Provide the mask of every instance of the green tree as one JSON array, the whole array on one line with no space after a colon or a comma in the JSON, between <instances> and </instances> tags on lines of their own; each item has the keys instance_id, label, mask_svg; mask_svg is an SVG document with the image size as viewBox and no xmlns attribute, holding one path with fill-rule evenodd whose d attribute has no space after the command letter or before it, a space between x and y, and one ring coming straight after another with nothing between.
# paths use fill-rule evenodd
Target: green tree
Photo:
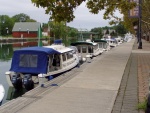
<instances>
[{"instance_id":1,"label":"green tree","mask_svg":"<svg viewBox=\"0 0 150 113\"><path fill-rule=\"evenodd\" d=\"M103 34L103 29L100 27L96 28L91 29L91 33L92 32L98 33L99 37L99 38L103 38L101 37L105 34Z\"/></svg>"},{"instance_id":2,"label":"green tree","mask_svg":"<svg viewBox=\"0 0 150 113\"><path fill-rule=\"evenodd\" d=\"M45 8L45 10L46 14L50 14L50 19L53 20L53 19L58 22L65 21L69 22L73 20L75 17L73 13L75 9L76 8L84 1L86 0L31 0L37 7L41 7L40 6L44 8Z\"/></svg>"},{"instance_id":3,"label":"green tree","mask_svg":"<svg viewBox=\"0 0 150 113\"><path fill-rule=\"evenodd\" d=\"M107 29L105 34L109 34L109 29Z\"/></svg>"},{"instance_id":4,"label":"green tree","mask_svg":"<svg viewBox=\"0 0 150 113\"><path fill-rule=\"evenodd\" d=\"M127 31L124 26L124 24L123 26L120 22L116 27L115 25L115 32L116 30L117 34L121 34L122 35L127 33Z\"/></svg>"},{"instance_id":5,"label":"green tree","mask_svg":"<svg viewBox=\"0 0 150 113\"><path fill-rule=\"evenodd\" d=\"M116 15L115 17L114 12L118 9L122 14L122 9L124 9L128 10L132 8L137 5L134 3L130 3L126 0L30 0L38 7L42 6L41 7L45 8L46 14L50 14L50 19L56 19L54 20L59 22L61 21L65 21L69 22L73 20L75 17L73 13L76 8L83 2L87 1L86 7L89 8L89 9L91 13L98 14L99 12L100 11L105 9L105 12L103 16L104 19L111 19L109 18L113 17L118 20L120 20Z\"/></svg>"},{"instance_id":6,"label":"green tree","mask_svg":"<svg viewBox=\"0 0 150 113\"><path fill-rule=\"evenodd\" d=\"M15 15L11 18L15 21L13 22L36 22L36 20L29 18L31 17L26 14L22 13Z\"/></svg>"},{"instance_id":7,"label":"green tree","mask_svg":"<svg viewBox=\"0 0 150 113\"><path fill-rule=\"evenodd\" d=\"M67 35L68 33L68 37L76 37L78 34L78 30L74 28L68 27L68 29L67 27L68 31Z\"/></svg>"},{"instance_id":8,"label":"green tree","mask_svg":"<svg viewBox=\"0 0 150 113\"><path fill-rule=\"evenodd\" d=\"M0 15L0 35L4 36L8 35L12 33L12 29L14 24L12 20L9 16L5 15Z\"/></svg>"},{"instance_id":9,"label":"green tree","mask_svg":"<svg viewBox=\"0 0 150 113\"><path fill-rule=\"evenodd\" d=\"M115 31L113 31L109 34L112 36L116 36L117 35Z\"/></svg>"},{"instance_id":10,"label":"green tree","mask_svg":"<svg viewBox=\"0 0 150 113\"><path fill-rule=\"evenodd\" d=\"M65 22L58 22L53 21L49 22L49 23L51 30L51 32L55 33L54 34L54 38L57 39L63 39L66 35L66 27Z\"/></svg>"}]
</instances>

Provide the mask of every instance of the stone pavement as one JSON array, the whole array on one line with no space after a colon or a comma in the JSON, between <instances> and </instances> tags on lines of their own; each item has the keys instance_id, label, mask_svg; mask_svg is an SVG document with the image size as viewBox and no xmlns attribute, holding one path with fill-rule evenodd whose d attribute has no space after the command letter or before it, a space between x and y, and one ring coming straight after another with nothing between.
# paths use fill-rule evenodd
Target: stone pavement
<instances>
[{"instance_id":1,"label":"stone pavement","mask_svg":"<svg viewBox=\"0 0 150 113\"><path fill-rule=\"evenodd\" d=\"M133 48L132 53L129 60L124 73L123 77L118 94L118 95L115 102L112 113L144 113L144 111L140 110L137 109L137 105L145 100L147 97L149 89L149 81L150 63L150 43L144 40L142 40L143 44L143 49L137 49L138 47L138 45L135 40L135 42Z\"/></svg>"}]
</instances>

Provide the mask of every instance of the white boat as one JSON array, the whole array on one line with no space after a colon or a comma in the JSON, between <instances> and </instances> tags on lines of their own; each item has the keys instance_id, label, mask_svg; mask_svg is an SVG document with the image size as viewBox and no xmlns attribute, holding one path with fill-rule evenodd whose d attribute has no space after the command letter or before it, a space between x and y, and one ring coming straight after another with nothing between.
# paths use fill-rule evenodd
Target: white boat
<instances>
[{"instance_id":1,"label":"white boat","mask_svg":"<svg viewBox=\"0 0 150 113\"><path fill-rule=\"evenodd\" d=\"M116 47L118 45L116 39L112 38L110 38L106 39L106 40L110 47Z\"/></svg>"},{"instance_id":2,"label":"white boat","mask_svg":"<svg viewBox=\"0 0 150 113\"><path fill-rule=\"evenodd\" d=\"M1 106L5 93L5 92L4 88L2 84L0 84L0 104Z\"/></svg>"},{"instance_id":3,"label":"white boat","mask_svg":"<svg viewBox=\"0 0 150 113\"><path fill-rule=\"evenodd\" d=\"M82 60L89 58L92 58L102 53L103 52L99 47L98 43L93 42L89 41L80 41L72 43L71 42L71 46L76 46L78 50L79 53L79 57L80 55Z\"/></svg>"},{"instance_id":4,"label":"white boat","mask_svg":"<svg viewBox=\"0 0 150 113\"><path fill-rule=\"evenodd\" d=\"M128 34L125 34L124 42L125 40L125 42L129 42L133 39L133 35L130 33L126 33Z\"/></svg>"},{"instance_id":5,"label":"white boat","mask_svg":"<svg viewBox=\"0 0 150 113\"><path fill-rule=\"evenodd\" d=\"M80 62L81 60L81 56L79 54L78 50L76 46L67 46L72 49L73 49L73 56L74 54L76 58L77 57L79 60Z\"/></svg>"},{"instance_id":6,"label":"white boat","mask_svg":"<svg viewBox=\"0 0 150 113\"><path fill-rule=\"evenodd\" d=\"M99 48L103 50L104 51L109 51L110 49L110 47L106 40L98 39L94 39L93 41L99 44Z\"/></svg>"},{"instance_id":7,"label":"white boat","mask_svg":"<svg viewBox=\"0 0 150 113\"><path fill-rule=\"evenodd\" d=\"M10 71L6 72L5 74L9 85L15 87L15 89L25 88L28 90L30 90L34 88L35 84L40 84L41 86L47 81L52 79L54 75L55 75L66 72L67 71L73 68L78 65L79 61L78 57L75 56L75 54L73 54L73 49L66 47L63 44L62 45L60 40L56 40L54 44L50 46L36 47L31 47L23 48L19 50L14 51L13 57L12 58L12 62L11 66Z\"/></svg>"}]
</instances>

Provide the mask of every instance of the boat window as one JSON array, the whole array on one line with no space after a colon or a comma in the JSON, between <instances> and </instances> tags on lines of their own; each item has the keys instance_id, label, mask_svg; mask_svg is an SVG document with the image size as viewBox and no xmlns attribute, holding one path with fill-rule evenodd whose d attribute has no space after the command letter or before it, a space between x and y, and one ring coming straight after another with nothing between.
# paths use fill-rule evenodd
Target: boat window
<instances>
[{"instance_id":1,"label":"boat window","mask_svg":"<svg viewBox=\"0 0 150 113\"><path fill-rule=\"evenodd\" d=\"M57 54L54 55L53 64L51 65L56 66L60 66L60 56Z\"/></svg>"},{"instance_id":2,"label":"boat window","mask_svg":"<svg viewBox=\"0 0 150 113\"><path fill-rule=\"evenodd\" d=\"M80 46L77 47L79 54L80 52Z\"/></svg>"},{"instance_id":3,"label":"boat window","mask_svg":"<svg viewBox=\"0 0 150 113\"><path fill-rule=\"evenodd\" d=\"M20 59L19 66L22 67L37 67L37 63L38 57L37 55L27 54L22 54L20 55Z\"/></svg>"},{"instance_id":4,"label":"boat window","mask_svg":"<svg viewBox=\"0 0 150 113\"><path fill-rule=\"evenodd\" d=\"M107 48L107 44L105 42L104 47L105 50Z\"/></svg>"},{"instance_id":5,"label":"boat window","mask_svg":"<svg viewBox=\"0 0 150 113\"><path fill-rule=\"evenodd\" d=\"M102 48L103 47L103 43L99 43L99 48Z\"/></svg>"},{"instance_id":6,"label":"boat window","mask_svg":"<svg viewBox=\"0 0 150 113\"><path fill-rule=\"evenodd\" d=\"M95 50L98 49L98 45L95 45L94 48Z\"/></svg>"},{"instance_id":7,"label":"boat window","mask_svg":"<svg viewBox=\"0 0 150 113\"><path fill-rule=\"evenodd\" d=\"M64 52L62 55L63 61L66 61L66 56Z\"/></svg>"},{"instance_id":8,"label":"boat window","mask_svg":"<svg viewBox=\"0 0 150 113\"><path fill-rule=\"evenodd\" d=\"M82 53L86 53L86 49L87 49L84 45L82 48Z\"/></svg>"},{"instance_id":9,"label":"boat window","mask_svg":"<svg viewBox=\"0 0 150 113\"><path fill-rule=\"evenodd\" d=\"M89 46L88 49L88 53L93 53L92 47Z\"/></svg>"},{"instance_id":10,"label":"boat window","mask_svg":"<svg viewBox=\"0 0 150 113\"><path fill-rule=\"evenodd\" d=\"M67 55L67 59L73 58L73 56L72 52L68 52Z\"/></svg>"}]
</instances>

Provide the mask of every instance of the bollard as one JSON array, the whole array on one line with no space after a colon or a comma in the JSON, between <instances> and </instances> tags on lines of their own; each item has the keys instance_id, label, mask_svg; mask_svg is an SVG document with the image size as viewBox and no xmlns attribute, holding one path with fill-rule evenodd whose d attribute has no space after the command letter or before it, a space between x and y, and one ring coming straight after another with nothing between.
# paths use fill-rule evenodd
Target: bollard
<instances>
[{"instance_id":1,"label":"bollard","mask_svg":"<svg viewBox=\"0 0 150 113\"><path fill-rule=\"evenodd\" d=\"M43 74L38 74L39 84L41 87L46 87L44 86L45 80L45 75Z\"/></svg>"},{"instance_id":2,"label":"bollard","mask_svg":"<svg viewBox=\"0 0 150 113\"><path fill-rule=\"evenodd\" d=\"M147 103L147 107L145 113L150 113L150 95L149 93Z\"/></svg>"}]
</instances>

